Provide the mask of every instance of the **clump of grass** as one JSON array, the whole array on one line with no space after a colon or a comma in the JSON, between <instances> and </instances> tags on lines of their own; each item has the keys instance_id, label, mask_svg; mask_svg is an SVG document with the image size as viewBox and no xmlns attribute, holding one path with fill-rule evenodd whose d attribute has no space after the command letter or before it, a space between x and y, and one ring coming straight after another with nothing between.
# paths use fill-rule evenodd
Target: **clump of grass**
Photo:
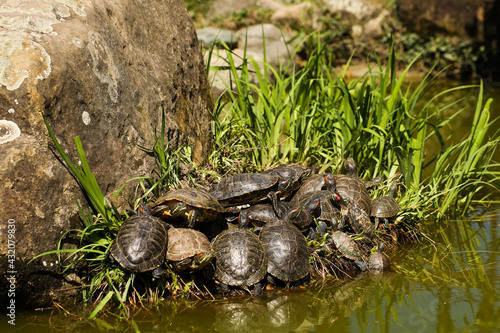
<instances>
[{"instance_id":1,"label":"clump of grass","mask_svg":"<svg viewBox=\"0 0 500 333\"><path fill-rule=\"evenodd\" d=\"M233 75L227 90L226 103L217 102L213 129L225 129L214 132L216 145L213 152L217 152L228 142L248 153L240 156L247 159L242 164L258 170L272 165L288 163L317 164L321 171L340 171L345 157L352 156L358 161L361 178L370 179L382 174L388 180L401 174L405 191L399 200L407 209L400 215L400 219L416 221L429 216L440 216L454 211L466 212L473 198L476 203L486 203L487 197L481 197L480 189L486 185L496 191L500 190L498 170L493 169L498 165L491 159L499 142L498 133L488 137L488 130L497 121L489 119L490 99L483 104L481 87L470 134L463 142L446 146L446 139L442 135L442 129L452 125L453 117L445 117L444 112L459 103L455 101L436 109L431 102L455 90L468 89L476 86L463 86L444 91L432 97L422 106L421 102L438 78L430 71L416 86L405 84L405 78L417 58L397 77L395 53L391 52L386 66L375 56L376 66L367 61L368 70L361 78L346 81L346 68L338 75L331 70L331 63L325 60L324 49L319 41L303 68L281 67L278 71L266 63L259 63L251 58L244 59L240 68L235 65L232 52L227 49L228 67ZM426 153L426 145L437 144L442 148L434 157ZM276 79L275 83L269 82L269 73ZM257 77L259 83L253 83L252 75ZM290 76L281 75L291 70ZM455 112L455 117L463 110Z\"/></svg>"}]
</instances>

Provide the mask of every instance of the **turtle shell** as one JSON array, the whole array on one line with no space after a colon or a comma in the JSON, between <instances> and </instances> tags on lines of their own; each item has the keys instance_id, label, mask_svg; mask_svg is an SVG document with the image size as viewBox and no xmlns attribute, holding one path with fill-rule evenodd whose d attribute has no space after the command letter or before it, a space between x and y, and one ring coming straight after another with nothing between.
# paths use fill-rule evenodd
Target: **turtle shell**
<instances>
[{"instance_id":1,"label":"turtle shell","mask_svg":"<svg viewBox=\"0 0 500 333\"><path fill-rule=\"evenodd\" d=\"M213 253L211 244L207 236L199 231L189 228L170 228L168 231L168 237L169 241L167 247L166 258L170 263L173 268L180 269L192 269L190 270L200 269L210 262L213 257Z\"/></svg>"},{"instance_id":2,"label":"turtle shell","mask_svg":"<svg viewBox=\"0 0 500 333\"><path fill-rule=\"evenodd\" d=\"M124 268L133 272L144 272L152 270L158 267L165 261L168 239L167 227L164 222L153 216L143 216L139 215L130 217L123 223L118 232L117 236L112 243L110 251L112 257Z\"/></svg>"},{"instance_id":3,"label":"turtle shell","mask_svg":"<svg viewBox=\"0 0 500 333\"><path fill-rule=\"evenodd\" d=\"M265 174L276 175L287 182L282 183L280 190L283 193L288 193L297 190L300 186L303 180L310 176L312 172L312 168L306 168L297 164L290 164L276 167L269 169L263 172Z\"/></svg>"},{"instance_id":4,"label":"turtle shell","mask_svg":"<svg viewBox=\"0 0 500 333\"><path fill-rule=\"evenodd\" d=\"M375 199L372 201L371 212L370 216L381 218L390 218L396 216L400 209L399 203L393 198L389 196L384 196Z\"/></svg>"},{"instance_id":5,"label":"turtle shell","mask_svg":"<svg viewBox=\"0 0 500 333\"><path fill-rule=\"evenodd\" d=\"M351 260L362 260L363 255L359 247L353 239L347 234L338 230L331 233L331 236L335 245L342 255Z\"/></svg>"},{"instance_id":6,"label":"turtle shell","mask_svg":"<svg viewBox=\"0 0 500 333\"><path fill-rule=\"evenodd\" d=\"M210 194L224 207L235 206L250 203L254 203L266 199L269 192L273 191L278 193L279 182L280 178L278 176L274 175L259 173L243 173L230 176L222 180L211 189Z\"/></svg>"},{"instance_id":7,"label":"turtle shell","mask_svg":"<svg viewBox=\"0 0 500 333\"><path fill-rule=\"evenodd\" d=\"M262 243L256 235L247 229L229 229L222 232L212 241L212 245L215 256L216 266L214 275L216 279L225 284L232 286L253 286L265 277L267 266L267 261Z\"/></svg>"},{"instance_id":8,"label":"turtle shell","mask_svg":"<svg viewBox=\"0 0 500 333\"><path fill-rule=\"evenodd\" d=\"M368 267L370 271L377 273L381 272L390 268L390 264L389 259L382 251L383 247L383 243L380 243L378 247L378 251L370 256L369 260L368 261Z\"/></svg>"},{"instance_id":9,"label":"turtle shell","mask_svg":"<svg viewBox=\"0 0 500 333\"><path fill-rule=\"evenodd\" d=\"M315 174L304 180L301 186L297 191L291 200L291 202L299 206L301 202L303 203L305 202L303 198L305 196L307 196L307 194L323 190L332 190L335 186L335 177L331 174Z\"/></svg>"},{"instance_id":10,"label":"turtle shell","mask_svg":"<svg viewBox=\"0 0 500 333\"><path fill-rule=\"evenodd\" d=\"M183 188L181 189L171 190L155 201L155 202L151 207L152 214L156 216L171 216L172 209L179 204L185 204L187 208L184 214L186 219L192 210L196 210L198 213L196 216L196 222L210 221L216 219L219 214L225 212L224 208L220 205L218 201L205 191L193 188Z\"/></svg>"},{"instance_id":11,"label":"turtle shell","mask_svg":"<svg viewBox=\"0 0 500 333\"><path fill-rule=\"evenodd\" d=\"M369 216L360 206L353 202L350 202L347 207L347 213L350 224L355 233L362 234L362 233L371 239L373 237L375 230L375 226L371 221ZM345 214L345 212L342 213Z\"/></svg>"},{"instance_id":12,"label":"turtle shell","mask_svg":"<svg viewBox=\"0 0 500 333\"><path fill-rule=\"evenodd\" d=\"M260 227L268 223L274 222L279 220L276 214L275 210L271 204L257 204L241 211L240 213L239 220L240 226L246 226L250 223L256 227Z\"/></svg>"},{"instance_id":13,"label":"turtle shell","mask_svg":"<svg viewBox=\"0 0 500 333\"><path fill-rule=\"evenodd\" d=\"M343 177L338 177L336 180L336 185L338 193L345 199L350 199L348 200L355 203L367 213L370 214L371 210L371 199L365 185L363 183L360 179L345 176Z\"/></svg>"},{"instance_id":14,"label":"turtle shell","mask_svg":"<svg viewBox=\"0 0 500 333\"><path fill-rule=\"evenodd\" d=\"M267 271L272 275L285 282L292 282L297 281L308 275L310 270L309 257L309 253L306 240L297 227L285 221L280 221L265 225L262 229L260 234L260 238L264 247L266 255L268 259Z\"/></svg>"}]
</instances>

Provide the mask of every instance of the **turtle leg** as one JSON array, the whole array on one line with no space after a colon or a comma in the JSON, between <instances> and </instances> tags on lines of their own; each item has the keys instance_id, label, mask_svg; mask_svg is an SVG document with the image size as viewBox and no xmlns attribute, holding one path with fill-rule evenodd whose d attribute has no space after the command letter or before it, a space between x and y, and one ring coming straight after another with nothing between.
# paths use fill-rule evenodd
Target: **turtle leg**
<instances>
[{"instance_id":1,"label":"turtle leg","mask_svg":"<svg viewBox=\"0 0 500 333\"><path fill-rule=\"evenodd\" d=\"M360 260L354 260L354 262L358 268L362 271L366 271L367 269L367 265L364 261Z\"/></svg>"},{"instance_id":2,"label":"turtle leg","mask_svg":"<svg viewBox=\"0 0 500 333\"><path fill-rule=\"evenodd\" d=\"M153 270L152 273L153 277L158 278L159 278L168 271L163 267L162 266L164 265L161 265Z\"/></svg>"},{"instance_id":3,"label":"turtle leg","mask_svg":"<svg viewBox=\"0 0 500 333\"><path fill-rule=\"evenodd\" d=\"M377 230L380 222L379 217L375 217L375 230Z\"/></svg>"},{"instance_id":4,"label":"turtle leg","mask_svg":"<svg viewBox=\"0 0 500 333\"><path fill-rule=\"evenodd\" d=\"M263 288L262 283L259 282L255 284L253 290L253 296L255 297L259 297L263 295Z\"/></svg>"}]
</instances>

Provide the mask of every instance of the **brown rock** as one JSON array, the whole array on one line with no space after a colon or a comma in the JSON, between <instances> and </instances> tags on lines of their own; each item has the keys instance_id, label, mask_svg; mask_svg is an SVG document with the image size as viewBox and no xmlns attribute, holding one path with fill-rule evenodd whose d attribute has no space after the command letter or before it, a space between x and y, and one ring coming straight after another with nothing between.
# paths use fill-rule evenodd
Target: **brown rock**
<instances>
[{"instance_id":1,"label":"brown rock","mask_svg":"<svg viewBox=\"0 0 500 333\"><path fill-rule=\"evenodd\" d=\"M162 105L166 114L166 136L172 148L190 142L196 163L205 162L210 148L210 112L212 103L202 58L193 24L181 1L101 1L67 2L52 0L24 2L12 0L0 8L0 120L0 176L1 181L0 238L0 303L6 304L7 290L5 275L8 270L8 220L15 226L16 303L18 307L42 306L65 295L57 291L63 284L55 257L47 256L26 265L31 258L45 251L54 250L61 235L69 229L81 226L75 202L75 195L82 204L85 200L77 184L55 155L41 115L43 111L61 144L76 162L74 137L80 136L91 168L103 193L108 196L113 193L130 178L150 173L155 161L138 148L137 144L150 146L154 144L154 128L160 129ZM127 203L133 191L133 185L125 189L116 202Z\"/></svg>"}]
</instances>

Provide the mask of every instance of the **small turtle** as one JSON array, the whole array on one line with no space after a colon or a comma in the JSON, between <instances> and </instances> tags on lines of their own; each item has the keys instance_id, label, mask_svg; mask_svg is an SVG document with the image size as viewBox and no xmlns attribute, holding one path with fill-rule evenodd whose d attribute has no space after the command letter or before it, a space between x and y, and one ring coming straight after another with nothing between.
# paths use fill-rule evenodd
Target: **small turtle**
<instances>
[{"instance_id":1,"label":"small turtle","mask_svg":"<svg viewBox=\"0 0 500 333\"><path fill-rule=\"evenodd\" d=\"M356 242L346 233L341 231L335 229L329 235L329 237L341 254L346 258L353 261L360 270L364 271L368 268L364 260L364 256L362 252ZM342 227L342 222L339 226Z\"/></svg>"},{"instance_id":2,"label":"small turtle","mask_svg":"<svg viewBox=\"0 0 500 333\"><path fill-rule=\"evenodd\" d=\"M307 178L312 174L313 170L312 168L304 167L297 164L290 164L276 167L269 169L263 172L265 174L275 175L279 177L283 180L289 180L279 189L283 195L288 194L298 189L303 181L303 180Z\"/></svg>"},{"instance_id":3,"label":"small turtle","mask_svg":"<svg viewBox=\"0 0 500 333\"><path fill-rule=\"evenodd\" d=\"M347 175L336 175L336 188L339 194L345 199L349 199L363 209L366 213L370 214L371 210L371 199L367 190L367 189L362 180L357 177L357 166L353 158L349 157L346 162Z\"/></svg>"},{"instance_id":4,"label":"small turtle","mask_svg":"<svg viewBox=\"0 0 500 333\"><path fill-rule=\"evenodd\" d=\"M140 213L125 220L121 226L111 246L110 251L111 257L115 259L123 268L134 273L140 273L149 271L153 271L153 276L158 277L162 274L163 270L161 266L165 259L167 249L168 237L167 225L162 221L151 215L148 207L144 205Z\"/></svg>"},{"instance_id":5,"label":"small turtle","mask_svg":"<svg viewBox=\"0 0 500 333\"><path fill-rule=\"evenodd\" d=\"M271 204L257 204L245 209L240 211L238 223L239 227L244 228L251 224L256 227L261 227L266 224L280 220L276 214L275 210Z\"/></svg>"},{"instance_id":6,"label":"small turtle","mask_svg":"<svg viewBox=\"0 0 500 333\"><path fill-rule=\"evenodd\" d=\"M188 228L170 228L168 231L168 237L169 241L167 246L166 259L174 269L183 270L194 270L201 269L211 261L213 257L213 252L211 244L206 235L196 230Z\"/></svg>"},{"instance_id":7,"label":"small turtle","mask_svg":"<svg viewBox=\"0 0 500 333\"><path fill-rule=\"evenodd\" d=\"M269 192L279 193L279 188L282 188L287 181L281 180L279 176L259 173L243 173L227 177L212 187L210 193L223 207L227 207L259 202L266 199Z\"/></svg>"},{"instance_id":8,"label":"small turtle","mask_svg":"<svg viewBox=\"0 0 500 333\"><path fill-rule=\"evenodd\" d=\"M216 220L221 214L225 212L224 208L219 203L219 202L208 193L202 190L193 188L182 188L184 189L171 190L154 202L151 206L152 215L170 218L180 218L188 222L188 228L192 228L196 222L206 222Z\"/></svg>"},{"instance_id":9,"label":"small turtle","mask_svg":"<svg viewBox=\"0 0 500 333\"><path fill-rule=\"evenodd\" d=\"M309 253L306 240L297 227L285 221L279 221L265 225L262 229L259 236L264 248L266 257L268 261L267 268L267 272L271 275L287 283L295 282L305 279L309 274L310 269L309 258Z\"/></svg>"},{"instance_id":10,"label":"small turtle","mask_svg":"<svg viewBox=\"0 0 500 333\"><path fill-rule=\"evenodd\" d=\"M347 203L342 205L342 218L344 225L347 219L355 233L365 235L368 239L372 239L375 234L375 227L370 218L368 214L355 202L354 202L347 199L343 202Z\"/></svg>"},{"instance_id":11,"label":"small turtle","mask_svg":"<svg viewBox=\"0 0 500 333\"><path fill-rule=\"evenodd\" d=\"M400 206L398 202L394 198L394 193L397 186L397 182L393 182L391 186L388 196L385 196L377 198L372 201L371 216L375 217L375 229L377 229L379 224L380 219L383 219L385 228L389 228L389 219L395 217L400 210Z\"/></svg>"},{"instance_id":12,"label":"small turtle","mask_svg":"<svg viewBox=\"0 0 500 333\"><path fill-rule=\"evenodd\" d=\"M390 268L390 264L389 259L382 251L383 251L384 244L382 241L378 246L378 251L370 256L369 260L368 261L368 269L372 272L376 273L380 273Z\"/></svg>"},{"instance_id":13,"label":"small turtle","mask_svg":"<svg viewBox=\"0 0 500 333\"><path fill-rule=\"evenodd\" d=\"M267 260L262 243L256 235L247 229L229 229L222 232L212 240L212 245L215 255L215 261L216 265L214 277L220 282L220 291L226 291L229 286L238 286L247 289L252 286L255 286L254 293L258 293L260 289L260 281L266 276Z\"/></svg>"}]
</instances>

